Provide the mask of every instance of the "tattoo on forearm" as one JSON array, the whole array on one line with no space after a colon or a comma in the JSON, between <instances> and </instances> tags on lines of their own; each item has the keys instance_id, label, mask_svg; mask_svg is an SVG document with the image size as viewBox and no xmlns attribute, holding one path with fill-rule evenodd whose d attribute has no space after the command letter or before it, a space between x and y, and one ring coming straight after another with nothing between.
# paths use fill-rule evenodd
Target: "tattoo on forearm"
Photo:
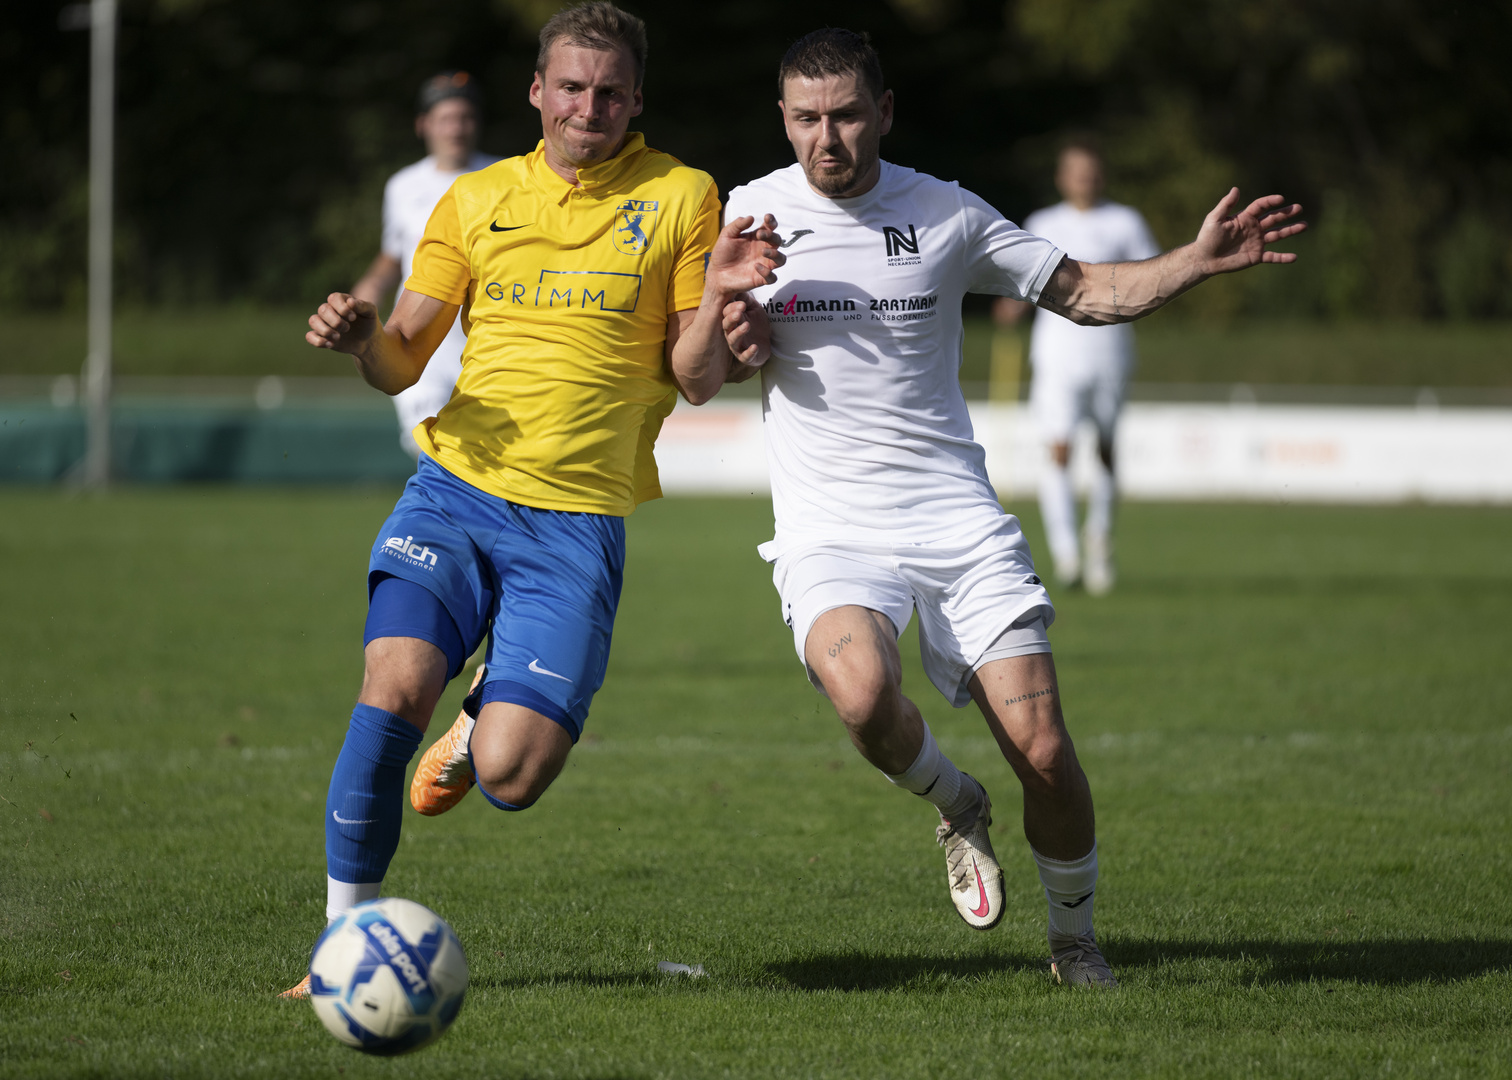
<instances>
[{"instance_id":1,"label":"tattoo on forearm","mask_svg":"<svg viewBox=\"0 0 1512 1080\"><path fill-rule=\"evenodd\" d=\"M1043 689L1005 700L1005 705L1012 705L1032 699L1054 694L1054 690L1051 686Z\"/></svg>"},{"instance_id":2,"label":"tattoo on forearm","mask_svg":"<svg viewBox=\"0 0 1512 1080\"><path fill-rule=\"evenodd\" d=\"M1110 266L1110 283L1112 291L1112 303L1115 315L1121 319L1122 315L1119 303L1116 280L1116 263Z\"/></svg>"},{"instance_id":3,"label":"tattoo on forearm","mask_svg":"<svg viewBox=\"0 0 1512 1080\"><path fill-rule=\"evenodd\" d=\"M852 634L846 634L831 646L827 650L828 655L833 658L838 656L843 650L852 640Z\"/></svg>"}]
</instances>

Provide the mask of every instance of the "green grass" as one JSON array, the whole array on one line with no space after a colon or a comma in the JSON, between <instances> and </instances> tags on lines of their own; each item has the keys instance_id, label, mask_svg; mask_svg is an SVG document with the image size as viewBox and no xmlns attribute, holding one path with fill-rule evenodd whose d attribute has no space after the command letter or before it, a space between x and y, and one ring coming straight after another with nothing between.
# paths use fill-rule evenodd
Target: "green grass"
<instances>
[{"instance_id":1,"label":"green grass","mask_svg":"<svg viewBox=\"0 0 1512 1080\"><path fill-rule=\"evenodd\" d=\"M1512 669L1505 660L1512 591L1512 513L1502 510L1130 505L1123 516L1121 588L1104 602L1067 594L1052 632L1070 721L1098 801L1103 880L1097 898L1101 938L1124 986L1103 995L1052 988L1044 972L1043 904L1017 824L1017 790L974 711L950 711L922 678L910 632L905 675L946 749L993 790L1013 909L993 934L969 932L950 909L929 813L862 764L800 672L755 543L766 536L771 510L762 501L666 500L632 517L630 566L610 676L566 773L534 810L503 816L473 797L442 819L408 817L386 891L433 905L454 923L469 952L473 983L458 1026L420 1059L370 1061L330 1040L305 1005L272 998L296 979L323 917L322 795L359 679L365 553L394 493L191 490L116 492L100 499L0 490L0 882L0 1076L534 1077L891 1076L1512 1076L1512 871L1507 858L1512 761ZM692 982L657 975L657 959L703 963L710 977Z\"/></svg>"},{"instance_id":2,"label":"green grass","mask_svg":"<svg viewBox=\"0 0 1512 1080\"><path fill-rule=\"evenodd\" d=\"M1222 328L1160 314L1140 326L1140 381L1365 386L1512 387L1512 323L1432 324L1381 324L1249 323ZM308 312L302 308L235 307L173 310L123 309L116 318L115 367L122 375L355 376L343 358L317 353L302 341ZM83 313L0 312L0 375L78 374L86 351ZM985 318L968 319L962 377L969 382L985 382L988 376L991 326Z\"/></svg>"},{"instance_id":3,"label":"green grass","mask_svg":"<svg viewBox=\"0 0 1512 1080\"><path fill-rule=\"evenodd\" d=\"M296 307L272 308L239 305L178 309L124 309L116 312L113 364L120 375L225 376L348 376L358 379L348 358L315 350L302 339L311 310ZM79 312L0 312L0 375L79 374L87 349L85 313Z\"/></svg>"},{"instance_id":4,"label":"green grass","mask_svg":"<svg viewBox=\"0 0 1512 1080\"><path fill-rule=\"evenodd\" d=\"M1134 379L1147 383L1240 383L1317 386L1512 387L1512 323L1364 323L1256 322L1219 326L1158 314L1137 326L1139 362ZM986 320L968 320L961 378L981 382L988 380L992 328Z\"/></svg>"}]
</instances>

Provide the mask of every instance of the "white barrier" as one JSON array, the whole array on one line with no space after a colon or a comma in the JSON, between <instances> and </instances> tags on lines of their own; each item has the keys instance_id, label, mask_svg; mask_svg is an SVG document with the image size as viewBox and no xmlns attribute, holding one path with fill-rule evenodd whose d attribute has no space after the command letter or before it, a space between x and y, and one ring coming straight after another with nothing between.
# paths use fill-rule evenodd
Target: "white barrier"
<instances>
[{"instance_id":1,"label":"white barrier","mask_svg":"<svg viewBox=\"0 0 1512 1080\"><path fill-rule=\"evenodd\" d=\"M1128 498L1390 503L1399 502L1512 503L1512 409L1173 404L1139 402L1128 405L1117 435L1121 492ZM769 491L758 401L713 402L696 410L682 403L667 420L656 449L664 488L669 493L759 494ZM989 474L1002 498L1032 496L1045 453L1025 407L1017 404L972 403L971 412L977 436L986 449ZM1079 434L1074 472L1084 486L1093 451L1093 433L1086 429Z\"/></svg>"}]
</instances>

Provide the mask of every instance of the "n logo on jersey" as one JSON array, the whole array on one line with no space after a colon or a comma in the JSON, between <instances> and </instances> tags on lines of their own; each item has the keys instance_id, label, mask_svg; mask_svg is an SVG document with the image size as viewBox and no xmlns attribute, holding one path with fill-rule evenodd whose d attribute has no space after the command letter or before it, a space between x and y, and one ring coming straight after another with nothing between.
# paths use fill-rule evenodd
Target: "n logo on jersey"
<instances>
[{"instance_id":1,"label":"n logo on jersey","mask_svg":"<svg viewBox=\"0 0 1512 1080\"><path fill-rule=\"evenodd\" d=\"M626 200L617 207L613 236L614 246L627 255L638 256L644 253L649 244L659 205L658 201Z\"/></svg>"},{"instance_id":2,"label":"n logo on jersey","mask_svg":"<svg viewBox=\"0 0 1512 1080\"><path fill-rule=\"evenodd\" d=\"M900 229L889 226L883 228L887 257L892 258L905 254L918 255L919 247L914 225L909 223L906 236Z\"/></svg>"}]
</instances>

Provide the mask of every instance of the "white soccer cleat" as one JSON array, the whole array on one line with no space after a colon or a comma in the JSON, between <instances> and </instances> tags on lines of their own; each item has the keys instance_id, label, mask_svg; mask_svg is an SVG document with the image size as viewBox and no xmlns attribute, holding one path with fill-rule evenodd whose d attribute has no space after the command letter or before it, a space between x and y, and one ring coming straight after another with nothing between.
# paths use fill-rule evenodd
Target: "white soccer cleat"
<instances>
[{"instance_id":1,"label":"white soccer cleat","mask_svg":"<svg viewBox=\"0 0 1512 1080\"><path fill-rule=\"evenodd\" d=\"M1065 937L1052 934L1049 939L1051 950L1050 969L1053 981L1059 985L1113 988L1119 985L1096 943L1094 934L1090 932L1084 935Z\"/></svg>"},{"instance_id":2,"label":"white soccer cleat","mask_svg":"<svg viewBox=\"0 0 1512 1080\"><path fill-rule=\"evenodd\" d=\"M952 900L959 915L972 928L985 931L994 928L1002 917L1004 900L1003 873L994 853L989 833L991 822L991 802L982 786L966 773L962 778L973 784L982 795L977 807L952 822L942 816L937 831L937 840L947 851L947 878Z\"/></svg>"},{"instance_id":3,"label":"white soccer cleat","mask_svg":"<svg viewBox=\"0 0 1512 1080\"><path fill-rule=\"evenodd\" d=\"M1085 555L1085 566L1083 576L1083 584L1089 594L1095 596L1105 596L1113 589L1116 579L1111 537L1106 534L1096 534L1088 533L1084 541Z\"/></svg>"}]
</instances>

